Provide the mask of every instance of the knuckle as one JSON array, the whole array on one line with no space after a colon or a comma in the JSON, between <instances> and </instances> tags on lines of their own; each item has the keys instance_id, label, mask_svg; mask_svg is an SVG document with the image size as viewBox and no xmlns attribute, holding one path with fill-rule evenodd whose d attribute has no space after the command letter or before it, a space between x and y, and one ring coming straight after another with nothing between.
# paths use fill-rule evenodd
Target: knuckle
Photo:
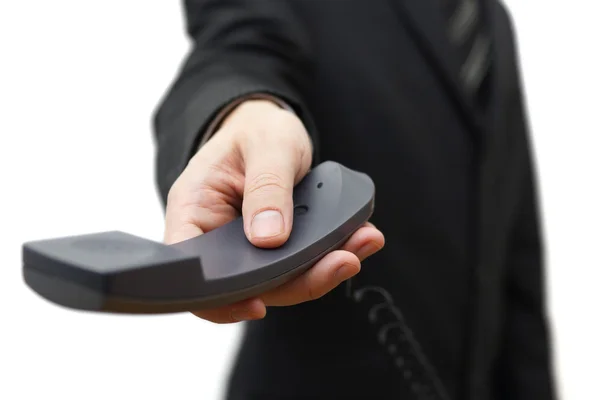
<instances>
[{"instance_id":1,"label":"knuckle","mask_svg":"<svg viewBox=\"0 0 600 400\"><path fill-rule=\"evenodd\" d=\"M251 194L259 192L269 191L273 191L286 190L288 189L284 183L280 176L274 173L260 173L251 179L247 184L245 190L246 194Z\"/></svg>"},{"instance_id":2,"label":"knuckle","mask_svg":"<svg viewBox=\"0 0 600 400\"><path fill-rule=\"evenodd\" d=\"M182 196L181 184L179 179L174 183L169 190L167 194L167 204L172 204L177 202Z\"/></svg>"},{"instance_id":3,"label":"knuckle","mask_svg":"<svg viewBox=\"0 0 600 400\"><path fill-rule=\"evenodd\" d=\"M247 129L243 129L236 127L234 128L224 128L220 131L221 137L227 136L227 137L231 139L233 143L244 143L245 139L246 141L248 136L247 131Z\"/></svg>"},{"instance_id":4,"label":"knuckle","mask_svg":"<svg viewBox=\"0 0 600 400\"><path fill-rule=\"evenodd\" d=\"M181 214L183 210L190 202L193 196L194 192L190 187L189 183L185 182L181 179L178 179L172 186L169 191L167 195L167 211L177 211L177 214Z\"/></svg>"},{"instance_id":5,"label":"knuckle","mask_svg":"<svg viewBox=\"0 0 600 400\"><path fill-rule=\"evenodd\" d=\"M306 290L307 296L309 301L313 301L323 297L326 292L326 291L321 288L315 288L314 285L313 285L308 282L307 281L307 286Z\"/></svg>"}]
</instances>

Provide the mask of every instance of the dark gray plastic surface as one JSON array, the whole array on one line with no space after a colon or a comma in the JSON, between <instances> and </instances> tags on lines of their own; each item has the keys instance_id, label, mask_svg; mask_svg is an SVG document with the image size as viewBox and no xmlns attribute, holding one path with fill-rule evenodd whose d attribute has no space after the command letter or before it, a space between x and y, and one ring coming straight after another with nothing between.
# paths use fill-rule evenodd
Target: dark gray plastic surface
<instances>
[{"instance_id":1,"label":"dark gray plastic surface","mask_svg":"<svg viewBox=\"0 0 600 400\"><path fill-rule=\"evenodd\" d=\"M273 249L257 249L245 238L241 218L203 235L169 246L117 231L32 242L23 245L23 272L26 283L36 292L50 301L71 308L98 311L144 313L182 312L220 306L254 296L287 282L313 265L324 255L338 247L371 216L374 205L374 184L367 175L349 169L330 160L314 168L294 189L295 214L291 236L283 246Z\"/></svg>"}]
</instances>

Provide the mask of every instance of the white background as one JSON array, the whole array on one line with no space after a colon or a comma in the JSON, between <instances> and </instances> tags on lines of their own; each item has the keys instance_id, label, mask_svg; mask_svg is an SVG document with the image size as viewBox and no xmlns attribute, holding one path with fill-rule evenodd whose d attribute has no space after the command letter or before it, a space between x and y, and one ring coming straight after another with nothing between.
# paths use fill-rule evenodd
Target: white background
<instances>
[{"instance_id":1,"label":"white background","mask_svg":"<svg viewBox=\"0 0 600 400\"><path fill-rule=\"evenodd\" d=\"M63 309L43 301L23 286L20 273L20 246L23 241L80 233L117 229L156 240L162 239L162 213L154 183L150 116L189 47L183 29L180 2L139 0L73 1L2 1L0 8L0 262L0 399L207 399L218 399L237 341L238 327L212 325L188 315L141 317L84 314ZM600 117L600 25L597 2L590 0L508 0L517 28L541 182L548 252L548 284L561 392L564 399L600 400L597 362L600 357L600 328L597 309L600 299L600 235Z\"/></svg>"}]
</instances>

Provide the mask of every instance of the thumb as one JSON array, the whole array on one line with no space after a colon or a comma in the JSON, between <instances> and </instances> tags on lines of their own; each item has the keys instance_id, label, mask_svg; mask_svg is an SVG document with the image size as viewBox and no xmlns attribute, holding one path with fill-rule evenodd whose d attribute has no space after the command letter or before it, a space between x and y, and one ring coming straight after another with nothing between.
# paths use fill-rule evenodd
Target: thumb
<instances>
[{"instance_id":1,"label":"thumb","mask_svg":"<svg viewBox=\"0 0 600 400\"><path fill-rule=\"evenodd\" d=\"M245 169L245 181L242 211L246 236L254 246L269 248L281 246L289 237L293 222L293 189L297 178L305 175L309 166L305 166L299 151L295 148L293 143L284 143L280 140L270 143L264 139L247 145L244 153Z\"/></svg>"}]
</instances>

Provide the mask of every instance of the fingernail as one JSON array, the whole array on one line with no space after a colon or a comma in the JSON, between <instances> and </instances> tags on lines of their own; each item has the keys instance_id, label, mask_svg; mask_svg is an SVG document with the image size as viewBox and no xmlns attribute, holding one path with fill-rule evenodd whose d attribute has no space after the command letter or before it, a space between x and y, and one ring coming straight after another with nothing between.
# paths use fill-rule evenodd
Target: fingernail
<instances>
[{"instance_id":1,"label":"fingernail","mask_svg":"<svg viewBox=\"0 0 600 400\"><path fill-rule=\"evenodd\" d=\"M370 242L360 248L356 254L360 261L362 261L368 257L372 255L381 249L379 246L377 246L374 242Z\"/></svg>"},{"instance_id":2,"label":"fingernail","mask_svg":"<svg viewBox=\"0 0 600 400\"><path fill-rule=\"evenodd\" d=\"M352 277L356 272L356 267L349 264L344 264L336 271L334 275L334 279L339 283L340 283Z\"/></svg>"},{"instance_id":3,"label":"fingernail","mask_svg":"<svg viewBox=\"0 0 600 400\"><path fill-rule=\"evenodd\" d=\"M266 238L276 236L283 232L283 218L280 212L275 210L266 210L254 216L251 226L251 238Z\"/></svg>"}]
</instances>

